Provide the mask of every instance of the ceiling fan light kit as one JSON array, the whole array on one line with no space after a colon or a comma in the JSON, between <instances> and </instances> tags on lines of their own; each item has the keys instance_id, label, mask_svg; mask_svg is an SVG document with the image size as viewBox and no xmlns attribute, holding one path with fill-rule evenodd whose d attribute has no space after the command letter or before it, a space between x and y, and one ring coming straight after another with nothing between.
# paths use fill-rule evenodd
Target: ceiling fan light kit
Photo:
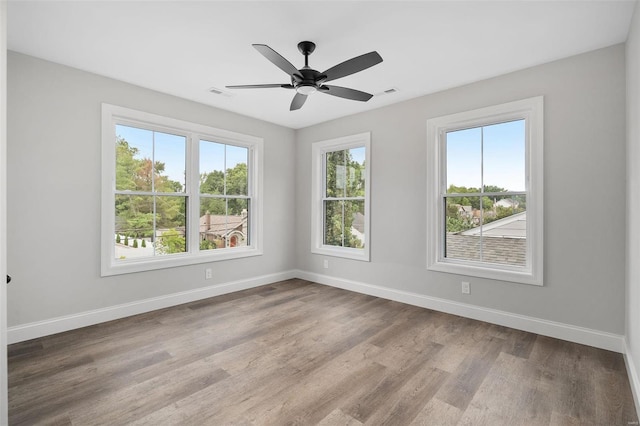
<instances>
[{"instance_id":1,"label":"ceiling fan light kit","mask_svg":"<svg viewBox=\"0 0 640 426\"><path fill-rule=\"evenodd\" d=\"M230 89L275 88L295 89L296 93L290 106L291 111L301 109L309 95L316 92L324 93L341 98L366 102L374 95L345 87L323 84L329 81L335 80L367 69L383 61L382 57L375 51L367 53L343 62L322 72L310 68L308 64L308 57L315 49L315 43L308 41L303 41L298 44L298 49L305 57L305 64L303 68L297 69L290 62L268 46L261 44L253 44L252 46L272 63L289 75L291 80L291 84L262 84L225 86Z\"/></svg>"}]
</instances>

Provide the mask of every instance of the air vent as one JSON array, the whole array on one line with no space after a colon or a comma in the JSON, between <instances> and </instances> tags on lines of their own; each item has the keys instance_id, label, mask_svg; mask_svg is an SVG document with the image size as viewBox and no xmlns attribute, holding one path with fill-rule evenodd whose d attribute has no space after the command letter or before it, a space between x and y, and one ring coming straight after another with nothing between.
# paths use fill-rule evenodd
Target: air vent
<instances>
[{"instance_id":1,"label":"air vent","mask_svg":"<svg viewBox=\"0 0 640 426\"><path fill-rule=\"evenodd\" d=\"M215 87L211 87L210 89L209 87L209 92L214 94L228 97L232 97L233 95L230 93L221 89Z\"/></svg>"},{"instance_id":2,"label":"air vent","mask_svg":"<svg viewBox=\"0 0 640 426\"><path fill-rule=\"evenodd\" d=\"M375 96L380 96L392 94L396 93L400 90L399 89L395 87L392 87L376 94Z\"/></svg>"}]
</instances>

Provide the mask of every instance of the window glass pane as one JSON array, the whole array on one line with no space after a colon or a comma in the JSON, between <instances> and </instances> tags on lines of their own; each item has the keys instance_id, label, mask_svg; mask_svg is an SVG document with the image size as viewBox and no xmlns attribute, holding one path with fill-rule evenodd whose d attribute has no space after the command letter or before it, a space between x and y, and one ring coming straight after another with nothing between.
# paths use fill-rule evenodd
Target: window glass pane
<instances>
[{"instance_id":1,"label":"window glass pane","mask_svg":"<svg viewBox=\"0 0 640 426\"><path fill-rule=\"evenodd\" d=\"M327 152L325 156L326 162L326 197L343 197L345 196L347 173L345 162L346 152L343 150L337 151Z\"/></svg>"},{"instance_id":2,"label":"window glass pane","mask_svg":"<svg viewBox=\"0 0 640 426\"><path fill-rule=\"evenodd\" d=\"M344 202L345 209L344 222L345 235L344 246L354 248L364 248L365 244L365 230L364 226L365 222L364 200L352 200Z\"/></svg>"},{"instance_id":3,"label":"window glass pane","mask_svg":"<svg viewBox=\"0 0 640 426\"><path fill-rule=\"evenodd\" d=\"M115 258L120 260L143 257L150 257L154 255L153 237L154 235L154 217L153 196L115 195Z\"/></svg>"},{"instance_id":4,"label":"window glass pane","mask_svg":"<svg viewBox=\"0 0 640 426\"><path fill-rule=\"evenodd\" d=\"M156 192L184 192L186 188L186 137L158 132L154 132L154 167L155 181L154 183Z\"/></svg>"},{"instance_id":5,"label":"window glass pane","mask_svg":"<svg viewBox=\"0 0 640 426\"><path fill-rule=\"evenodd\" d=\"M201 216L207 212L216 215L226 215L226 198L222 197L201 197L200 206Z\"/></svg>"},{"instance_id":6,"label":"window glass pane","mask_svg":"<svg viewBox=\"0 0 640 426\"><path fill-rule=\"evenodd\" d=\"M526 191L525 178L526 173L525 168L525 120L517 120L483 127L483 154L484 192Z\"/></svg>"},{"instance_id":7,"label":"window glass pane","mask_svg":"<svg viewBox=\"0 0 640 426\"><path fill-rule=\"evenodd\" d=\"M485 219L483 227L483 239L482 243L483 253L483 261L490 263L518 266L526 266L526 240L527 236L526 213L526 201L525 196L516 196L512 197L503 197L494 204L493 217Z\"/></svg>"},{"instance_id":8,"label":"window glass pane","mask_svg":"<svg viewBox=\"0 0 640 426\"><path fill-rule=\"evenodd\" d=\"M180 253L187 252L186 233L186 197L164 196L155 196L157 216L156 217L156 254L161 255Z\"/></svg>"},{"instance_id":9,"label":"window glass pane","mask_svg":"<svg viewBox=\"0 0 640 426\"><path fill-rule=\"evenodd\" d=\"M153 156L153 133L152 131L121 125L116 125L116 190L125 190L152 191L152 186L151 164Z\"/></svg>"},{"instance_id":10,"label":"window glass pane","mask_svg":"<svg viewBox=\"0 0 640 426\"><path fill-rule=\"evenodd\" d=\"M172 228L183 227L185 224L186 210L185 197L161 196L155 196L156 208L156 217L157 227L162 228Z\"/></svg>"},{"instance_id":11,"label":"window glass pane","mask_svg":"<svg viewBox=\"0 0 640 426\"><path fill-rule=\"evenodd\" d=\"M445 207L445 224L446 228L445 251L445 257L452 259L481 261L480 244L480 233L482 221L482 211L479 209L481 197L476 196L474 197L447 197Z\"/></svg>"},{"instance_id":12,"label":"window glass pane","mask_svg":"<svg viewBox=\"0 0 640 426\"><path fill-rule=\"evenodd\" d=\"M209 194L224 195L224 190L225 151L225 145L218 143L201 140L199 146L199 150L200 193L205 194Z\"/></svg>"},{"instance_id":13,"label":"window glass pane","mask_svg":"<svg viewBox=\"0 0 640 426\"><path fill-rule=\"evenodd\" d=\"M248 153L248 149L244 147L240 147L231 145L226 145L226 195L248 195L248 177L247 173Z\"/></svg>"},{"instance_id":14,"label":"window glass pane","mask_svg":"<svg viewBox=\"0 0 640 426\"><path fill-rule=\"evenodd\" d=\"M482 159L481 142L482 138L481 127L450 132L446 133L446 187L448 193L461 192L469 192L466 190L471 190L471 192L479 192L481 185L481 169Z\"/></svg>"},{"instance_id":15,"label":"window glass pane","mask_svg":"<svg viewBox=\"0 0 640 426\"><path fill-rule=\"evenodd\" d=\"M365 218L364 213L364 200L349 200L345 201L337 200L324 200L324 244L334 246L356 248L365 248L366 238L364 227Z\"/></svg>"},{"instance_id":16,"label":"window glass pane","mask_svg":"<svg viewBox=\"0 0 640 426\"><path fill-rule=\"evenodd\" d=\"M199 226L200 250L207 250L238 247L249 245L248 237L249 233L249 199L211 198L201 198L201 206ZM216 207L209 210L208 205ZM225 208L228 213L225 213Z\"/></svg>"},{"instance_id":17,"label":"window glass pane","mask_svg":"<svg viewBox=\"0 0 640 426\"><path fill-rule=\"evenodd\" d=\"M346 157L346 166L345 170L346 184L346 197L364 197L365 193L365 147L357 147L345 151Z\"/></svg>"},{"instance_id":18,"label":"window glass pane","mask_svg":"<svg viewBox=\"0 0 640 426\"><path fill-rule=\"evenodd\" d=\"M324 244L327 245L342 247L344 237L343 233L344 225L343 221L344 213L344 201L332 200L324 200Z\"/></svg>"}]
</instances>

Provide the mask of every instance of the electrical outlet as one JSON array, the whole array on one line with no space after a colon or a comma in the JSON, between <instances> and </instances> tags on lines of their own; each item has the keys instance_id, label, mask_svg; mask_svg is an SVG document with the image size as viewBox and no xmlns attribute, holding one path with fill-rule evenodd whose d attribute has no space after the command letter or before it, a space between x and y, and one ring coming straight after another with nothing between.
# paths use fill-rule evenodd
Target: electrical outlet
<instances>
[{"instance_id":1,"label":"electrical outlet","mask_svg":"<svg viewBox=\"0 0 640 426\"><path fill-rule=\"evenodd\" d=\"M464 294L470 294L470 283L468 282L463 281L461 282L462 292Z\"/></svg>"},{"instance_id":2,"label":"electrical outlet","mask_svg":"<svg viewBox=\"0 0 640 426\"><path fill-rule=\"evenodd\" d=\"M324 264L323 265L325 269L328 269L329 267L329 262L326 258L324 261Z\"/></svg>"},{"instance_id":3,"label":"electrical outlet","mask_svg":"<svg viewBox=\"0 0 640 426\"><path fill-rule=\"evenodd\" d=\"M205 279L211 279L212 277L212 270L211 268L207 268L206 270L205 268Z\"/></svg>"}]
</instances>

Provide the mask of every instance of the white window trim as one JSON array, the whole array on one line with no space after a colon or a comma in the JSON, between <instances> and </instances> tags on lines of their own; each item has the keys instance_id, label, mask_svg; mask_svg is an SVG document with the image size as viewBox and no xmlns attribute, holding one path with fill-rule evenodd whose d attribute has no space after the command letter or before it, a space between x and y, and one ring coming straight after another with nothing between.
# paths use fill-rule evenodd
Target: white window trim
<instances>
[{"instance_id":1,"label":"white window trim","mask_svg":"<svg viewBox=\"0 0 640 426\"><path fill-rule=\"evenodd\" d=\"M122 107L108 104L102 104L102 195L101 218L101 276L107 276L240 258L262 255L263 225L263 138L256 137ZM115 156L116 124L135 126L143 126L151 130L179 133L187 136L187 191L186 195L192 200L188 209L189 220L188 233L188 252L155 257L115 260L114 234L115 218ZM200 139L239 146L247 147L249 151L248 168L254 172L249 174L249 192L251 199L249 216L251 223L250 229L249 246L203 251L199 251L199 210L192 206L199 206L199 170L198 143Z\"/></svg>"},{"instance_id":2,"label":"white window trim","mask_svg":"<svg viewBox=\"0 0 640 426\"><path fill-rule=\"evenodd\" d=\"M543 97L541 96L431 119L427 120L427 163L430 169L427 174L427 260L428 270L535 285L543 285ZM518 119L526 119L526 159L527 223L527 266L523 268L449 259L444 258L443 249L446 233L442 225L444 210L440 185L446 185L442 138L449 131L470 128Z\"/></svg>"},{"instance_id":3,"label":"white window trim","mask_svg":"<svg viewBox=\"0 0 640 426\"><path fill-rule=\"evenodd\" d=\"M312 143L312 192L311 223L311 253L364 261L370 261L371 236L370 231L370 195L371 181L370 177L371 163L370 132L358 134L319 142ZM365 246L361 249L324 245L324 232L323 195L325 182L324 155L327 152L361 147L365 146L365 194L364 198L365 216L364 220Z\"/></svg>"}]
</instances>

